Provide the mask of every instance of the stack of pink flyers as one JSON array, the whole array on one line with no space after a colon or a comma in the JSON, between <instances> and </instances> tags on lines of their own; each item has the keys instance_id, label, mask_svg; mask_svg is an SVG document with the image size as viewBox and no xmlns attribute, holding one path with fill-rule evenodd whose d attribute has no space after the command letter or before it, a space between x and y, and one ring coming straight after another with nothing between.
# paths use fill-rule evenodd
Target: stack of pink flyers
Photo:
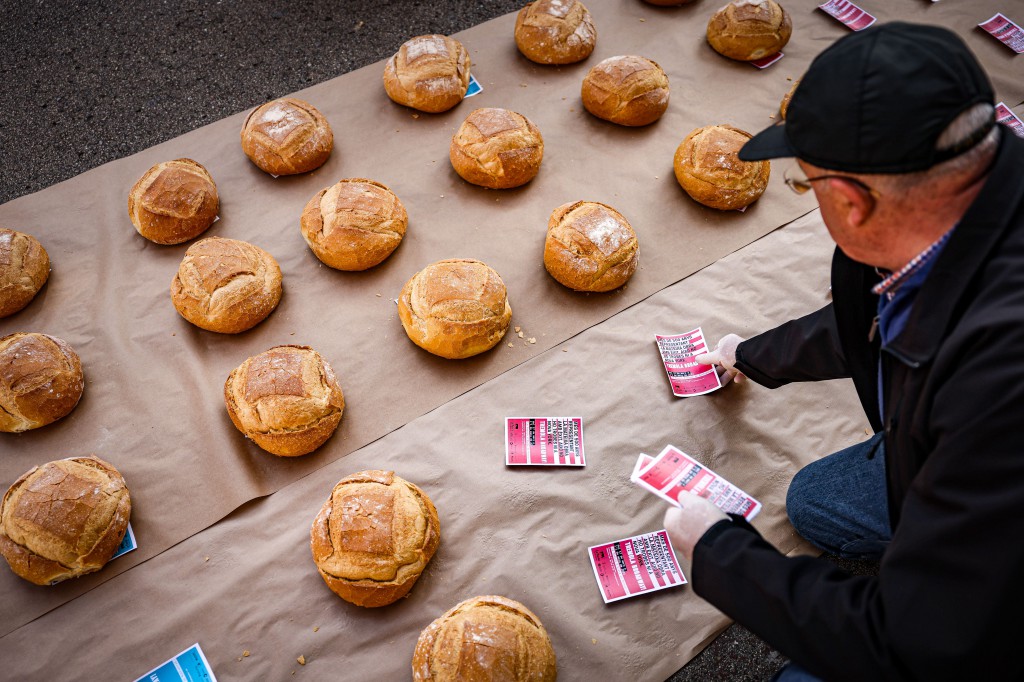
<instances>
[{"instance_id":1,"label":"stack of pink flyers","mask_svg":"<svg viewBox=\"0 0 1024 682\"><path fill-rule=\"evenodd\" d=\"M716 390L722 386L721 381L713 365L698 364L693 358L697 355L708 352L703 330L699 327L686 333L673 335L656 335L656 340L673 393L676 397L682 397L702 395Z\"/></svg>"},{"instance_id":2,"label":"stack of pink flyers","mask_svg":"<svg viewBox=\"0 0 1024 682\"><path fill-rule=\"evenodd\" d=\"M665 529L658 531L590 547L589 554L599 588L605 603L685 584L686 580L679 565Z\"/></svg>"},{"instance_id":3,"label":"stack of pink flyers","mask_svg":"<svg viewBox=\"0 0 1024 682\"><path fill-rule=\"evenodd\" d=\"M685 502L684 494L695 494L706 499L725 512L741 515L749 521L757 515L762 507L761 503L673 446L669 445L654 459L642 453L630 477L631 481L675 505L683 506Z\"/></svg>"}]
</instances>

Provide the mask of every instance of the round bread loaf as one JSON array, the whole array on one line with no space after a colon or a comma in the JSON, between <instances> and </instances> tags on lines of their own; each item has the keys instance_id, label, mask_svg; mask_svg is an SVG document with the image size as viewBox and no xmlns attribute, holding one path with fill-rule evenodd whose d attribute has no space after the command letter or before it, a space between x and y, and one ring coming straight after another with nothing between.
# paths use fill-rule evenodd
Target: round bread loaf
<instances>
[{"instance_id":1,"label":"round bread loaf","mask_svg":"<svg viewBox=\"0 0 1024 682\"><path fill-rule=\"evenodd\" d=\"M562 205L553 211L549 221L544 253L544 264L549 273L561 284L577 291L602 292L613 290L625 284L636 270L638 259L638 242L635 232L626 218L610 206L596 202L579 201Z\"/></svg>"},{"instance_id":2,"label":"round bread loaf","mask_svg":"<svg viewBox=\"0 0 1024 682\"><path fill-rule=\"evenodd\" d=\"M268 102L258 107L249 114L241 130L241 142L243 151L257 167L270 174L278 176L305 173L318 168L326 162L333 150L333 132L325 117L310 103L294 98L283 98Z\"/></svg>"},{"instance_id":3,"label":"round bread loaf","mask_svg":"<svg viewBox=\"0 0 1024 682\"><path fill-rule=\"evenodd\" d=\"M784 96L780 103L780 110L781 118L785 120L789 105L793 95L795 92L801 80L796 80Z\"/></svg>"},{"instance_id":4,"label":"round bread loaf","mask_svg":"<svg viewBox=\"0 0 1024 682\"><path fill-rule=\"evenodd\" d=\"M473 184L493 189L507 189L523 185L533 179L539 170L543 155L544 144L540 131L527 117L509 110L498 108L482 108L474 111L467 117L453 137L450 147L450 159L453 167L462 178Z\"/></svg>"},{"instance_id":5,"label":"round bread loaf","mask_svg":"<svg viewBox=\"0 0 1024 682\"><path fill-rule=\"evenodd\" d=\"M7 491L0 506L0 551L16 575L38 585L48 585L99 570L111 559L125 535L131 512L130 496L123 477L112 465L96 457L77 457L45 463L23 474Z\"/></svg>"},{"instance_id":6,"label":"round bread loaf","mask_svg":"<svg viewBox=\"0 0 1024 682\"><path fill-rule=\"evenodd\" d=\"M276 308L282 295L281 272L276 260L267 252L246 242L218 237L212 237L198 241L189 247L171 284L171 296L175 307L181 316L198 327L219 333L238 333L251 328L263 320Z\"/></svg>"},{"instance_id":7,"label":"round bread loaf","mask_svg":"<svg viewBox=\"0 0 1024 682\"><path fill-rule=\"evenodd\" d=\"M378 607L391 604L409 592L436 551L440 540L440 527L437 512L429 497L418 487L389 471L369 470L349 475L338 482L313 523L311 530L311 550L319 573L329 588L344 600L363 607Z\"/></svg>"},{"instance_id":8,"label":"round bread loaf","mask_svg":"<svg viewBox=\"0 0 1024 682\"><path fill-rule=\"evenodd\" d=\"M451 359L462 359L484 352L497 344L507 331L512 313L503 281L493 269L478 260L466 259L451 259L435 262L417 273L406 282L398 299L399 317L408 336L416 345L436 355Z\"/></svg>"},{"instance_id":9,"label":"round bread loaf","mask_svg":"<svg viewBox=\"0 0 1024 682\"><path fill-rule=\"evenodd\" d=\"M219 199L215 183L206 168L191 159L184 158L155 164L135 183L128 195L128 210L130 219L140 235L158 244L178 244L193 238L207 230L216 219L219 207Z\"/></svg>"},{"instance_id":10,"label":"round bread loaf","mask_svg":"<svg viewBox=\"0 0 1024 682\"><path fill-rule=\"evenodd\" d=\"M657 63L639 56L615 56L604 60L593 67L583 80L581 94L584 106L592 114L602 119L626 126L643 126L658 120L666 110L669 102L669 82L666 74Z\"/></svg>"},{"instance_id":11,"label":"round bread loaf","mask_svg":"<svg viewBox=\"0 0 1024 682\"><path fill-rule=\"evenodd\" d=\"M418 682L458 682L462 681L513 682L553 682L557 677L556 657L548 634L538 617L522 604L501 596L478 596L461 602L434 621L421 632L412 659L413 681Z\"/></svg>"},{"instance_id":12,"label":"round bread loaf","mask_svg":"<svg viewBox=\"0 0 1024 682\"><path fill-rule=\"evenodd\" d=\"M0 318L6 317L20 311L31 301L46 282L50 271L50 264L48 254L39 241L34 236L0 227Z\"/></svg>"},{"instance_id":13,"label":"round bread loaf","mask_svg":"<svg viewBox=\"0 0 1024 682\"><path fill-rule=\"evenodd\" d=\"M275 347L247 359L229 375L224 388L225 401L228 413L235 426L264 450L279 456L297 456L306 454L320 447L335 431L341 420L345 404L343 395L331 366L314 350L308 346L284 345Z\"/></svg>"},{"instance_id":14,"label":"round bread loaf","mask_svg":"<svg viewBox=\"0 0 1024 682\"><path fill-rule=\"evenodd\" d=\"M16 433L41 427L56 421L70 413L78 403L84 390L84 378L79 356L64 340L39 333L16 333L0 338L0 432Z\"/></svg>"},{"instance_id":15,"label":"round bread loaf","mask_svg":"<svg viewBox=\"0 0 1024 682\"><path fill-rule=\"evenodd\" d=\"M301 232L307 244L320 261L333 268L348 271L361 271L377 265L388 257L402 241L408 222L407 212L398 197L386 186L373 180L354 178L341 180L333 186L323 189L308 202L301 216Z\"/></svg>"},{"instance_id":16,"label":"round bread loaf","mask_svg":"<svg viewBox=\"0 0 1024 682\"><path fill-rule=\"evenodd\" d=\"M745 131L726 125L713 125L693 130L677 148L674 158L674 171L680 185L695 200L704 205L721 210L733 210L745 207L757 200L766 189L770 174L770 165L769 161L743 162L738 157L739 150L752 136Z\"/></svg>"},{"instance_id":17,"label":"round bread loaf","mask_svg":"<svg viewBox=\"0 0 1024 682\"><path fill-rule=\"evenodd\" d=\"M522 8L518 14L514 31L515 40L520 52L530 60L538 63L559 65L575 63L586 59L593 51L596 41L596 32L590 12L580 0L535 0Z\"/></svg>"},{"instance_id":18,"label":"round bread loaf","mask_svg":"<svg viewBox=\"0 0 1024 682\"><path fill-rule=\"evenodd\" d=\"M789 15L775 0L734 0L713 14L707 26L707 40L714 50L729 58L742 61L753 61L775 54L787 44L792 32L792 23Z\"/></svg>"},{"instance_id":19,"label":"round bread loaf","mask_svg":"<svg viewBox=\"0 0 1024 682\"><path fill-rule=\"evenodd\" d=\"M419 36L406 41L386 63L383 78L386 93L395 102L424 112L435 113L447 111L463 100L469 86L471 61L468 52L458 40L447 36L434 34Z\"/></svg>"}]
</instances>

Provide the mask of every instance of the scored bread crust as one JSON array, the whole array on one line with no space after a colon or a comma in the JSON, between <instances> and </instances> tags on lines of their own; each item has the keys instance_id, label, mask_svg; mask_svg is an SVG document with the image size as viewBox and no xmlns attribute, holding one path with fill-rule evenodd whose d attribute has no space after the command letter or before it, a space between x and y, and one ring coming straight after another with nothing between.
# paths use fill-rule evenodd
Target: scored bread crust
<instances>
[{"instance_id":1,"label":"scored bread crust","mask_svg":"<svg viewBox=\"0 0 1024 682\"><path fill-rule=\"evenodd\" d=\"M449 110L463 100L469 86L471 62L468 52L458 40L444 35L433 34L414 37L402 44L396 53L386 61L383 80L386 93L394 102L428 113L439 113Z\"/></svg>"},{"instance_id":2,"label":"scored bread crust","mask_svg":"<svg viewBox=\"0 0 1024 682\"><path fill-rule=\"evenodd\" d=\"M282 294L281 271L275 259L263 249L242 241L217 237L211 237L198 241L189 247L171 284L172 301L179 314L190 322L206 330L223 333L238 333L251 328L267 317L278 305Z\"/></svg>"},{"instance_id":3,"label":"scored bread crust","mask_svg":"<svg viewBox=\"0 0 1024 682\"><path fill-rule=\"evenodd\" d=\"M155 243L167 245L181 243L197 236L210 227L217 216L219 208L219 199L215 183L206 168L194 160L183 158L154 165L135 183L128 195L128 210L131 221L141 236Z\"/></svg>"},{"instance_id":4,"label":"scored bread crust","mask_svg":"<svg viewBox=\"0 0 1024 682\"><path fill-rule=\"evenodd\" d=\"M529 59L537 63L561 65L575 63L586 59L594 50L597 34L591 14L584 4L578 0L536 0L523 7L517 16L514 32L515 41L520 52Z\"/></svg>"},{"instance_id":5,"label":"scored bread crust","mask_svg":"<svg viewBox=\"0 0 1024 682\"><path fill-rule=\"evenodd\" d=\"M599 118L625 126L643 126L652 123L660 118L668 107L670 92L668 78L664 71L657 63L643 57L632 55L609 57L593 67L584 78L581 88L582 101L588 111Z\"/></svg>"},{"instance_id":6,"label":"scored bread crust","mask_svg":"<svg viewBox=\"0 0 1024 682\"><path fill-rule=\"evenodd\" d=\"M388 257L400 244L405 234L408 222L408 214L399 198L384 184L364 178L348 178L320 191L305 206L300 221L302 235L307 244L319 260L330 267L346 271L361 271L377 265Z\"/></svg>"},{"instance_id":7,"label":"scored bread crust","mask_svg":"<svg viewBox=\"0 0 1024 682\"><path fill-rule=\"evenodd\" d=\"M331 366L311 346L281 345L251 357L230 373L224 387L225 403L230 417L236 428L265 450L279 456L297 456L309 453L321 446L335 431L341 420L345 405L344 396Z\"/></svg>"},{"instance_id":8,"label":"scored bread crust","mask_svg":"<svg viewBox=\"0 0 1024 682\"><path fill-rule=\"evenodd\" d=\"M0 339L0 432L16 433L41 427L61 419L72 411L78 403L84 391L84 378L80 358L70 345L61 339L40 333L14 333Z\"/></svg>"},{"instance_id":9,"label":"scored bread crust","mask_svg":"<svg viewBox=\"0 0 1024 682\"><path fill-rule=\"evenodd\" d=\"M243 151L257 167L270 174L279 176L304 173L316 169L326 162L333 150L333 132L327 120L312 104L296 98L286 97L265 103L252 111L244 123L240 134Z\"/></svg>"},{"instance_id":10,"label":"scored bread crust","mask_svg":"<svg viewBox=\"0 0 1024 682\"><path fill-rule=\"evenodd\" d=\"M360 606L372 608L391 604L409 592L436 551L440 541L440 527L437 512L431 500L420 488L389 471L369 470L350 475L338 482L311 526L311 550L320 575L331 590L347 601Z\"/></svg>"},{"instance_id":11,"label":"scored bread crust","mask_svg":"<svg viewBox=\"0 0 1024 682\"><path fill-rule=\"evenodd\" d=\"M498 273L481 261L470 259L449 259L433 263L411 277L404 286L398 299L399 317L408 336L415 344L432 353L450 359L462 359L487 351L500 341L509 327L512 313L505 286Z\"/></svg>"},{"instance_id":12,"label":"scored bread crust","mask_svg":"<svg viewBox=\"0 0 1024 682\"><path fill-rule=\"evenodd\" d=\"M48 253L39 241L31 235L0 227L0 318L4 318L21 310L29 304L48 279L50 268Z\"/></svg>"},{"instance_id":13,"label":"scored bread crust","mask_svg":"<svg viewBox=\"0 0 1024 682\"><path fill-rule=\"evenodd\" d=\"M501 596L489 595L470 598L458 604L435 620L422 631L415 647L412 660L412 673L414 682L527 682L553 682L557 677L557 661L548 633L538 617L521 603Z\"/></svg>"},{"instance_id":14,"label":"scored bread crust","mask_svg":"<svg viewBox=\"0 0 1024 682\"><path fill-rule=\"evenodd\" d=\"M560 283L577 291L604 292L615 289L626 283L636 270L638 259L638 242L635 232L625 217L613 208L598 202L577 201L565 204L555 209L550 216L544 252L544 264L549 273Z\"/></svg>"},{"instance_id":15,"label":"scored bread crust","mask_svg":"<svg viewBox=\"0 0 1024 682\"><path fill-rule=\"evenodd\" d=\"M17 575L38 585L48 585L99 570L110 560L125 535L131 512L131 499L123 477L112 465L92 455L53 461L25 472L7 491L0 506L0 552Z\"/></svg>"},{"instance_id":16,"label":"scored bread crust","mask_svg":"<svg viewBox=\"0 0 1024 682\"><path fill-rule=\"evenodd\" d=\"M704 205L721 210L733 210L745 207L757 200L766 190L770 174L770 165L768 161L745 162L738 158L739 149L753 136L745 131L726 125L714 125L696 129L690 133L678 147L674 157L674 170L678 182L693 199Z\"/></svg>"},{"instance_id":17,"label":"scored bread crust","mask_svg":"<svg viewBox=\"0 0 1024 682\"><path fill-rule=\"evenodd\" d=\"M510 110L498 108L482 108L474 111L467 117L453 137L450 146L450 159L453 167L462 178L471 183L492 189L506 189L521 186L534 178L539 170L543 157L544 143L539 129L526 117Z\"/></svg>"},{"instance_id":18,"label":"scored bread crust","mask_svg":"<svg viewBox=\"0 0 1024 682\"><path fill-rule=\"evenodd\" d=\"M708 42L716 52L732 59L743 61L753 61L776 53L786 45L792 34L792 23L789 13L773 0L735 0L721 8L710 18L706 32Z\"/></svg>"}]
</instances>

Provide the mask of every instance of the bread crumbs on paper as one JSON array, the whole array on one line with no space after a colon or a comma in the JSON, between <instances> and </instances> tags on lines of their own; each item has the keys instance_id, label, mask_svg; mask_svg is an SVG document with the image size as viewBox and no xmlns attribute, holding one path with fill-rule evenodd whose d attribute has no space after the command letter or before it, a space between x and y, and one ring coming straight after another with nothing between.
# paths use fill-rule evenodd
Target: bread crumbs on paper
<instances>
[{"instance_id":1,"label":"bread crumbs on paper","mask_svg":"<svg viewBox=\"0 0 1024 682\"><path fill-rule=\"evenodd\" d=\"M531 344L536 344L537 339L534 337L530 337L527 341Z\"/></svg>"},{"instance_id":2,"label":"bread crumbs on paper","mask_svg":"<svg viewBox=\"0 0 1024 682\"><path fill-rule=\"evenodd\" d=\"M208 556L204 557L204 562L208 562L210 558L211 557Z\"/></svg>"},{"instance_id":3,"label":"bread crumbs on paper","mask_svg":"<svg viewBox=\"0 0 1024 682\"><path fill-rule=\"evenodd\" d=\"M597 644L597 640L596 638L592 638L592 644Z\"/></svg>"},{"instance_id":4,"label":"bread crumbs on paper","mask_svg":"<svg viewBox=\"0 0 1024 682\"><path fill-rule=\"evenodd\" d=\"M306 663L306 661L303 655L299 655L296 660L299 664L304 666Z\"/></svg>"},{"instance_id":5,"label":"bread crumbs on paper","mask_svg":"<svg viewBox=\"0 0 1024 682\"><path fill-rule=\"evenodd\" d=\"M319 626L315 626L313 629L313 632L318 632L319 628Z\"/></svg>"},{"instance_id":6,"label":"bread crumbs on paper","mask_svg":"<svg viewBox=\"0 0 1024 682\"><path fill-rule=\"evenodd\" d=\"M514 331L518 333L519 332L521 331L521 327L519 326L515 326L514 329Z\"/></svg>"},{"instance_id":7,"label":"bread crumbs on paper","mask_svg":"<svg viewBox=\"0 0 1024 682\"><path fill-rule=\"evenodd\" d=\"M249 657L250 655L250 651L248 650L244 650L242 654L243 657Z\"/></svg>"},{"instance_id":8,"label":"bread crumbs on paper","mask_svg":"<svg viewBox=\"0 0 1024 682\"><path fill-rule=\"evenodd\" d=\"M524 334L522 331L518 331L517 329L517 334L519 338L524 338Z\"/></svg>"}]
</instances>

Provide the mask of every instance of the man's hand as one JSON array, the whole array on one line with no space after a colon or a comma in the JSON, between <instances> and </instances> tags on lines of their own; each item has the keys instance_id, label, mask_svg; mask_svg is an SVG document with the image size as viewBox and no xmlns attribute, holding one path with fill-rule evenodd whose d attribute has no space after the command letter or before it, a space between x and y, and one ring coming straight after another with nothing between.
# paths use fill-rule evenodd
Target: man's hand
<instances>
[{"instance_id":1,"label":"man's hand","mask_svg":"<svg viewBox=\"0 0 1024 682\"><path fill-rule=\"evenodd\" d=\"M720 377L723 386L734 380L739 383L746 379L745 375L735 368L736 356L736 350L738 346L744 339L734 334L728 334L720 339L714 350L696 355L694 360L701 364L714 365Z\"/></svg>"},{"instance_id":2,"label":"man's hand","mask_svg":"<svg viewBox=\"0 0 1024 682\"><path fill-rule=\"evenodd\" d=\"M716 523L729 517L710 502L694 494L687 494L680 497L681 508L671 507L667 510L664 519L664 524L673 548L682 552L686 559L692 561L694 547L707 530Z\"/></svg>"}]
</instances>

